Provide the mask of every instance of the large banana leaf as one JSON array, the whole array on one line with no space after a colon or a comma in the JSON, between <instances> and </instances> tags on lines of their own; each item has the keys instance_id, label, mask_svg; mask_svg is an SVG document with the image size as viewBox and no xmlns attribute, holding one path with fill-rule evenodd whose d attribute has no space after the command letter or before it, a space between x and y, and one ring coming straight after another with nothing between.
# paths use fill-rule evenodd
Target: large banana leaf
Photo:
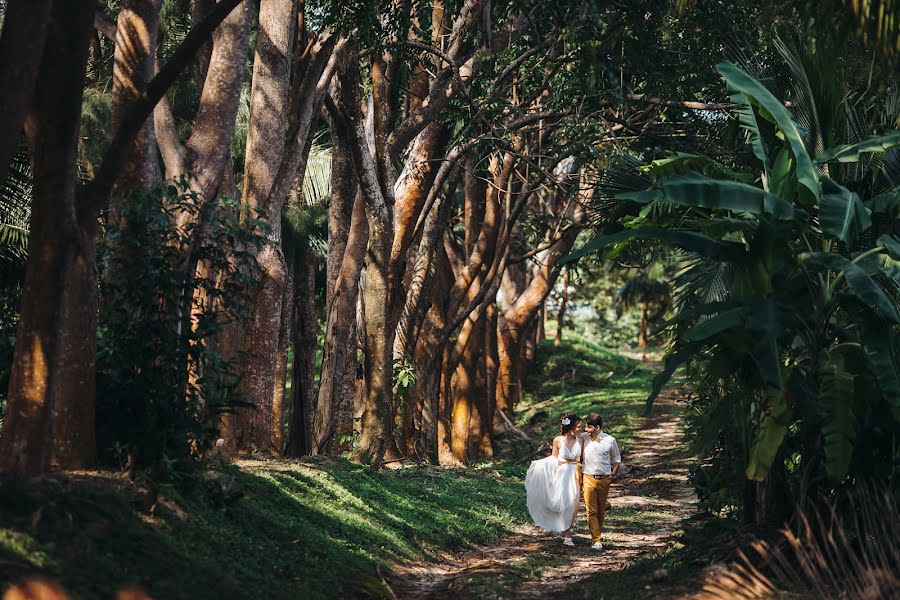
<instances>
[{"instance_id":1,"label":"large banana leaf","mask_svg":"<svg viewBox=\"0 0 900 600\"><path fill-rule=\"evenodd\" d=\"M898 237L888 234L884 234L877 239L877 244L882 247L895 259L900 260L900 240Z\"/></svg>"},{"instance_id":2,"label":"large banana leaf","mask_svg":"<svg viewBox=\"0 0 900 600\"><path fill-rule=\"evenodd\" d=\"M708 176L734 180L749 184L753 182L755 178L752 174L738 172L709 157L690 153L678 152L672 156L652 161L649 165L642 166L638 169L656 181L664 178L692 173L700 173Z\"/></svg>"},{"instance_id":3,"label":"large banana leaf","mask_svg":"<svg viewBox=\"0 0 900 600\"><path fill-rule=\"evenodd\" d=\"M790 147L796 163L796 174L799 184L807 189L813 198L818 201L821 194L818 172L804 145L802 132L783 103L773 96L765 86L732 63L727 61L718 64L717 69L724 78L733 95L732 99L736 102L746 102L760 110L760 115L775 124Z\"/></svg>"},{"instance_id":4,"label":"large banana leaf","mask_svg":"<svg viewBox=\"0 0 900 600\"><path fill-rule=\"evenodd\" d=\"M763 481L773 463L778 450L781 446L790 426L793 416L793 410L788 400L786 392L779 390L769 390L768 397L768 412L763 418L751 448L749 460L745 473L747 478L754 481Z\"/></svg>"},{"instance_id":5,"label":"large banana leaf","mask_svg":"<svg viewBox=\"0 0 900 600\"><path fill-rule=\"evenodd\" d=\"M823 353L817 366L818 396L825 413L822 428L824 441L825 469L830 478L836 481L842 480L848 473L858 429L857 420L853 410L854 392L854 375L846 370L841 350L851 344L844 344L828 352Z\"/></svg>"},{"instance_id":6,"label":"large banana leaf","mask_svg":"<svg viewBox=\"0 0 900 600\"><path fill-rule=\"evenodd\" d=\"M700 341L705 340L717 334L737 326L743 324L747 313L747 308L743 306L737 307L723 311L716 315L711 317L692 327L684 334L683 339L690 341Z\"/></svg>"},{"instance_id":7,"label":"large banana leaf","mask_svg":"<svg viewBox=\"0 0 900 600\"><path fill-rule=\"evenodd\" d=\"M610 246L623 242L635 239L647 239L658 240L673 246L708 257L724 260L736 259L744 254L743 246L733 242L718 241L699 233L688 231L668 230L655 227L645 227L637 229L626 230L612 234L594 237L577 250L566 257L561 261L561 265L575 261L591 253L600 251Z\"/></svg>"},{"instance_id":8,"label":"large banana leaf","mask_svg":"<svg viewBox=\"0 0 900 600\"><path fill-rule=\"evenodd\" d=\"M860 338L870 370L876 378L883 396L890 406L895 420L900 421L900 366L897 362L898 351L897 344L897 335L892 335L890 330L885 330L884 324L880 319L864 313L861 317Z\"/></svg>"},{"instance_id":9,"label":"large banana leaf","mask_svg":"<svg viewBox=\"0 0 900 600\"><path fill-rule=\"evenodd\" d=\"M822 195L819 214L822 231L844 242L849 246L853 247L859 234L871 226L870 210L865 207L857 194L827 179L822 188L827 192Z\"/></svg>"},{"instance_id":10,"label":"large banana leaf","mask_svg":"<svg viewBox=\"0 0 900 600\"><path fill-rule=\"evenodd\" d=\"M696 174L690 174L671 177L655 183L651 188L643 191L619 193L616 198L645 204L656 201L685 206L746 212L754 214L768 214L778 219L789 220L794 218L794 209L791 204L757 187L734 181L715 179Z\"/></svg>"},{"instance_id":11,"label":"large banana leaf","mask_svg":"<svg viewBox=\"0 0 900 600\"><path fill-rule=\"evenodd\" d=\"M869 276L861 266L834 253L816 252L809 252L800 254L799 260L803 263L813 266L823 267L841 271L845 277L849 290L860 300L878 314L894 323L900 324L900 315L897 308L881 287Z\"/></svg>"},{"instance_id":12,"label":"large banana leaf","mask_svg":"<svg viewBox=\"0 0 900 600\"><path fill-rule=\"evenodd\" d=\"M741 107L735 110L742 128L748 133L748 140L755 155L763 165L766 171L768 171L770 164L767 147L762 135L756 113L744 94L732 94L732 101Z\"/></svg>"},{"instance_id":13,"label":"large banana leaf","mask_svg":"<svg viewBox=\"0 0 900 600\"><path fill-rule=\"evenodd\" d=\"M873 136L857 143L843 145L827 150L816 158L816 163L823 164L831 161L846 162L855 162L859 161L862 154L887 151L900 145L900 131L893 131L883 135Z\"/></svg>"}]
</instances>

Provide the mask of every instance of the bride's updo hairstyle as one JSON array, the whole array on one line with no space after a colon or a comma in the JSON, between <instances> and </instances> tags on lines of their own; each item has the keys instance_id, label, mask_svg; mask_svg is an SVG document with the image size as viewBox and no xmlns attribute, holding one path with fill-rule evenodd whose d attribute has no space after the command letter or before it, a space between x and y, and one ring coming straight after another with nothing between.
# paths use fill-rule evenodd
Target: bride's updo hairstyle
<instances>
[{"instance_id":1,"label":"bride's updo hairstyle","mask_svg":"<svg viewBox=\"0 0 900 600\"><path fill-rule=\"evenodd\" d=\"M580 417L579 417L573 413L569 413L564 415L560 419L560 431L562 435L565 435L575 427L575 425L581 421Z\"/></svg>"}]
</instances>

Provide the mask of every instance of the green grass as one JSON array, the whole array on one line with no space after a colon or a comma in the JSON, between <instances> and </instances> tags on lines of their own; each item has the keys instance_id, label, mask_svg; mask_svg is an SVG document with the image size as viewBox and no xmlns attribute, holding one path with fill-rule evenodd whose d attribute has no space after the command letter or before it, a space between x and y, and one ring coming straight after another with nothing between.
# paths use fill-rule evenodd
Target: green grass
<instances>
[{"instance_id":1,"label":"green grass","mask_svg":"<svg viewBox=\"0 0 900 600\"><path fill-rule=\"evenodd\" d=\"M524 390L522 405L518 414L518 424L532 430L537 435L548 441L558 434L558 420L563 414L571 412L584 417L591 412L597 412L604 418L604 430L615 437L623 451L632 444L643 421L644 405L654 373L638 361L626 357L579 336L568 335L557 348L549 340L539 347Z\"/></svg>"},{"instance_id":2,"label":"green grass","mask_svg":"<svg viewBox=\"0 0 900 600\"><path fill-rule=\"evenodd\" d=\"M111 597L120 587L137 584L159 598L247 598L264 596L268 598L340 598L351 592L387 596L378 571L398 559L433 556L439 551L492 540L527 517L519 479L490 469L407 468L378 474L342 459L299 463L261 462L239 469L230 465L213 474L192 491L167 502L150 518L132 507L135 489L112 478L86 477L64 479L61 484L18 495L13 503L7 493L0 507L0 586L36 571L58 579L76 597Z\"/></svg>"}]
</instances>

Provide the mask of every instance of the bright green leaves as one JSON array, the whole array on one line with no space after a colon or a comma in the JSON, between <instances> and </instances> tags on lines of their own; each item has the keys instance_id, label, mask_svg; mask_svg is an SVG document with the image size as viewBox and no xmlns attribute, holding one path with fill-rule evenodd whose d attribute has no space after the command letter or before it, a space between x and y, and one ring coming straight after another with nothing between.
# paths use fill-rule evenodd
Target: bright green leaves
<instances>
[{"instance_id":1,"label":"bright green leaves","mask_svg":"<svg viewBox=\"0 0 900 600\"><path fill-rule=\"evenodd\" d=\"M770 388L767 393L767 412L763 417L751 449L748 463L745 474L748 479L755 481L762 481L770 469L788 431L793 420L793 407L786 392Z\"/></svg>"},{"instance_id":2,"label":"bright green leaves","mask_svg":"<svg viewBox=\"0 0 900 600\"><path fill-rule=\"evenodd\" d=\"M775 125L789 147L796 164L796 177L799 184L808 191L809 196L818 201L821 195L819 177L814 164L807 151L804 144L802 131L794 121L789 111L764 85L730 62L722 62L717 65L717 69L724 78L732 95L733 101L746 104L755 109L759 116ZM748 126L749 120L742 117L742 125ZM754 142L754 151L759 158L760 154ZM755 133L757 137L762 137L758 127ZM768 168L767 160L761 158ZM761 139L760 144L765 142Z\"/></svg>"},{"instance_id":3,"label":"bright green leaves","mask_svg":"<svg viewBox=\"0 0 900 600\"><path fill-rule=\"evenodd\" d=\"M900 146L900 131L893 131L883 135L873 136L857 143L838 146L823 153L816 158L816 163L823 164L833 161L842 162L855 162L859 161L862 155L867 153L884 152L895 147Z\"/></svg>"}]
</instances>

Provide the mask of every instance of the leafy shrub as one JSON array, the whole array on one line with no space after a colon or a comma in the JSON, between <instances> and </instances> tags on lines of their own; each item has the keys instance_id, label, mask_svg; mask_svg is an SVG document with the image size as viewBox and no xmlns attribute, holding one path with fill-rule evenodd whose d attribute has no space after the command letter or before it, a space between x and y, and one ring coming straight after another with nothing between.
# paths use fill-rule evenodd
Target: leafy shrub
<instances>
[{"instance_id":1,"label":"leafy shrub","mask_svg":"<svg viewBox=\"0 0 900 600\"><path fill-rule=\"evenodd\" d=\"M229 361L213 346L213 339L248 306L246 291L253 276L252 248L261 240L253 229L258 223L239 224L236 202L226 198L206 204L182 182L178 184L132 193L111 225L99 254L105 270L99 335L97 421L98 446L104 460L124 467L135 475L143 473L155 480L169 480L189 470L215 439L218 414L240 402L235 393L238 377ZM174 226L176 215L186 215L189 225L181 229Z\"/></svg>"}]
</instances>

